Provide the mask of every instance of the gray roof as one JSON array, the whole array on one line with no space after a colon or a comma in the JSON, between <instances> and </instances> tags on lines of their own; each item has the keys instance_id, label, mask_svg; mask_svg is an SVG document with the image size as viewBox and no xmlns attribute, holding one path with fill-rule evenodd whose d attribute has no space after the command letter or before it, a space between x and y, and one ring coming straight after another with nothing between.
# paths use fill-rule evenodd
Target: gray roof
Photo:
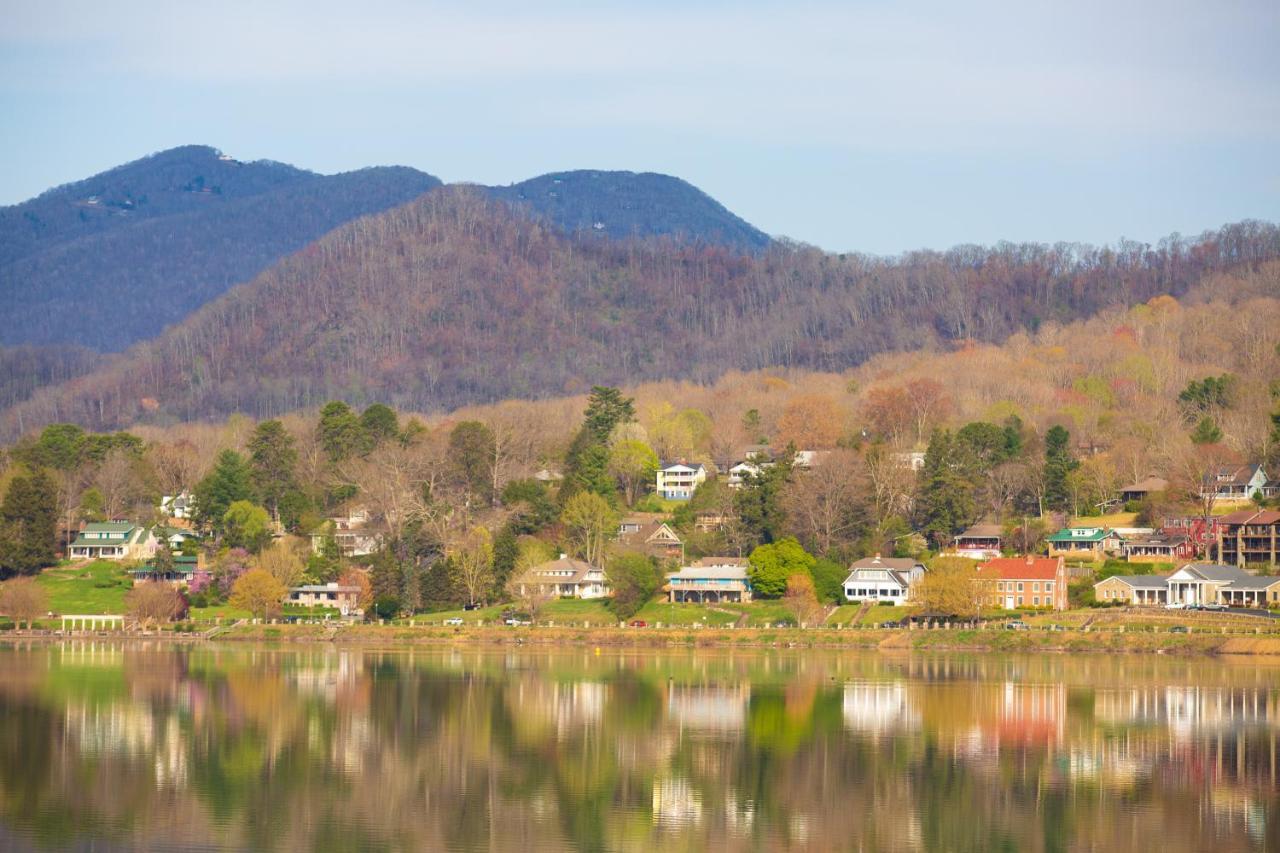
<instances>
[{"instance_id":1,"label":"gray roof","mask_svg":"<svg viewBox=\"0 0 1280 853\"><path fill-rule=\"evenodd\" d=\"M566 584L577 584L583 582L588 574L595 570L590 564L578 559L565 557L557 560L547 562L531 567L525 578L526 582L544 582ZM560 575L556 573L570 571L572 575Z\"/></svg>"},{"instance_id":2,"label":"gray roof","mask_svg":"<svg viewBox=\"0 0 1280 853\"><path fill-rule=\"evenodd\" d=\"M1179 569L1191 569L1207 580L1222 582L1235 582L1252 578L1254 576L1237 567L1219 564L1201 563L1189 563Z\"/></svg>"},{"instance_id":3,"label":"gray roof","mask_svg":"<svg viewBox=\"0 0 1280 853\"><path fill-rule=\"evenodd\" d=\"M323 584L312 584L291 588L290 592L298 593L313 592L336 592L359 593L361 588L354 586L345 586L341 585L331 586Z\"/></svg>"},{"instance_id":4,"label":"gray roof","mask_svg":"<svg viewBox=\"0 0 1280 853\"><path fill-rule=\"evenodd\" d=\"M904 571L909 571L918 565L922 565L919 561L911 558L885 558L876 556L858 560L851 564L850 569L886 569Z\"/></svg>"},{"instance_id":5,"label":"gray roof","mask_svg":"<svg viewBox=\"0 0 1280 853\"><path fill-rule=\"evenodd\" d=\"M702 567L696 566L687 566L667 575L668 580L676 578L693 580L710 579L747 580L747 573L744 566L724 565Z\"/></svg>"},{"instance_id":6,"label":"gray roof","mask_svg":"<svg viewBox=\"0 0 1280 853\"><path fill-rule=\"evenodd\" d=\"M1117 575L1099 582L1095 586L1108 580L1115 580L1120 581L1134 588L1149 589L1163 589L1167 587L1168 580L1167 576L1149 575L1123 576Z\"/></svg>"}]
</instances>

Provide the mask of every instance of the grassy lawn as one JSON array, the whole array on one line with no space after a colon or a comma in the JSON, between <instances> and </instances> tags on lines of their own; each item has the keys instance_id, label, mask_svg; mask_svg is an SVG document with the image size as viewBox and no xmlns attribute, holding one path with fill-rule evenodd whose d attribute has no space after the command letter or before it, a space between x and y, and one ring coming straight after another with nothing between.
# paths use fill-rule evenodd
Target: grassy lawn
<instances>
[{"instance_id":1,"label":"grassy lawn","mask_svg":"<svg viewBox=\"0 0 1280 853\"><path fill-rule=\"evenodd\" d=\"M49 595L49 609L58 614L122 614L124 610L124 595L131 587L131 580L121 564L109 561L96 561L91 563L54 567L45 570L37 577L37 581Z\"/></svg>"},{"instance_id":2,"label":"grassy lawn","mask_svg":"<svg viewBox=\"0 0 1280 853\"><path fill-rule=\"evenodd\" d=\"M598 625L616 625L619 619L607 609L603 600L560 599L546 604L539 613L539 621L553 621L558 624L568 622Z\"/></svg>"},{"instance_id":3,"label":"grassy lawn","mask_svg":"<svg viewBox=\"0 0 1280 853\"><path fill-rule=\"evenodd\" d=\"M859 625L870 627L889 621L899 621L910 612L911 608L904 606L881 605L877 604L869 608L859 621Z\"/></svg>"},{"instance_id":4,"label":"grassy lawn","mask_svg":"<svg viewBox=\"0 0 1280 853\"><path fill-rule=\"evenodd\" d=\"M691 626L696 623L714 627L726 627L735 623L739 617L739 612L727 613L705 605L651 601L644 606L632 619L645 621L650 625L656 625L660 623L664 626Z\"/></svg>"},{"instance_id":5,"label":"grassy lawn","mask_svg":"<svg viewBox=\"0 0 1280 853\"><path fill-rule=\"evenodd\" d=\"M1121 512L1098 516L1082 516L1073 518L1069 526L1080 527L1133 527L1138 514L1131 512Z\"/></svg>"},{"instance_id":6,"label":"grassy lawn","mask_svg":"<svg viewBox=\"0 0 1280 853\"><path fill-rule=\"evenodd\" d=\"M469 624L473 624L477 621L493 622L499 620L502 613L509 610L518 611L519 607L515 605L505 604L500 604L469 611L460 609L435 612L415 615L412 620L416 624L441 624L446 620L453 618L461 618Z\"/></svg>"}]
</instances>

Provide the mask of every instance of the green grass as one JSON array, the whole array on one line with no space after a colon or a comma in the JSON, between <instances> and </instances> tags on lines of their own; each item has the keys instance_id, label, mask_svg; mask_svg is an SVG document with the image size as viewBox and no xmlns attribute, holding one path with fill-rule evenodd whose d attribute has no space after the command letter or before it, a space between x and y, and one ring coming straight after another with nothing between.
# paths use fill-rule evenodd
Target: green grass
<instances>
[{"instance_id":1,"label":"green grass","mask_svg":"<svg viewBox=\"0 0 1280 853\"><path fill-rule=\"evenodd\" d=\"M857 623L863 626L873 626L888 621L899 621L912 609L906 606L890 606L872 605Z\"/></svg>"},{"instance_id":2,"label":"green grass","mask_svg":"<svg viewBox=\"0 0 1280 853\"><path fill-rule=\"evenodd\" d=\"M411 620L416 624L440 624L450 618L461 618L470 625L478 621L492 622L500 620L502 613L509 610L518 611L519 607L515 605L503 604L490 606L474 610L468 611L460 609L441 611L415 615Z\"/></svg>"},{"instance_id":3,"label":"green grass","mask_svg":"<svg viewBox=\"0 0 1280 853\"><path fill-rule=\"evenodd\" d=\"M632 619L645 621L651 625L676 626L685 627L700 624L712 627L726 627L735 623L739 617L739 612L727 612L704 605L650 601Z\"/></svg>"},{"instance_id":4,"label":"green grass","mask_svg":"<svg viewBox=\"0 0 1280 853\"><path fill-rule=\"evenodd\" d=\"M37 577L37 581L49 596L49 609L56 614L124 614L124 596L131 587L131 579L122 564L109 561L96 561L91 563L48 568Z\"/></svg>"},{"instance_id":5,"label":"green grass","mask_svg":"<svg viewBox=\"0 0 1280 853\"><path fill-rule=\"evenodd\" d=\"M1134 512L1120 512L1098 516L1079 516L1072 519L1069 526L1078 527L1103 527L1107 528L1122 527L1133 527L1138 514Z\"/></svg>"},{"instance_id":6,"label":"green grass","mask_svg":"<svg viewBox=\"0 0 1280 853\"><path fill-rule=\"evenodd\" d=\"M621 620L606 608L604 600L559 599L546 604L539 614L539 621L555 621L558 625L566 622L585 623L595 625L615 625Z\"/></svg>"}]
</instances>

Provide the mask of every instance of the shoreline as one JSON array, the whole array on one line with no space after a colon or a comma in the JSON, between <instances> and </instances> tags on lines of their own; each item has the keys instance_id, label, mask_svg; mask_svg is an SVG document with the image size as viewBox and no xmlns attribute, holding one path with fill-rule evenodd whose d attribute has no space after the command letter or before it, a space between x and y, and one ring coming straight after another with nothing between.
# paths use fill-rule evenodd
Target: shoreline
<instances>
[{"instance_id":1,"label":"shoreline","mask_svg":"<svg viewBox=\"0 0 1280 853\"><path fill-rule=\"evenodd\" d=\"M957 629L916 630L710 629L584 627L528 628L352 625L335 630L325 625L237 625L211 638L199 634L87 632L68 635L7 631L0 635L0 644L54 644L77 640L161 642L183 645L230 642L252 642L369 647L388 646L394 647L466 645L507 648L559 646L625 648L727 648L855 650L894 653L921 651L1070 654L1149 654L1187 657L1240 656L1280 657L1280 636L1230 636L1207 631L1178 635L1145 631L1027 631Z\"/></svg>"}]
</instances>

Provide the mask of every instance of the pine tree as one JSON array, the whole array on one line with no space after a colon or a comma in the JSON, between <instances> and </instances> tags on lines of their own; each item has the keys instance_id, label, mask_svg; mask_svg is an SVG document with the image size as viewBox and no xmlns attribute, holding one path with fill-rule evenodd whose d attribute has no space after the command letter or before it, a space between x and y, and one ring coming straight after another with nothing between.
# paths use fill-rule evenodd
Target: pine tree
<instances>
[{"instance_id":1,"label":"pine tree","mask_svg":"<svg viewBox=\"0 0 1280 853\"><path fill-rule=\"evenodd\" d=\"M959 459L956 438L947 430L936 430L931 437L920 474L920 493L917 510L922 531L932 539L936 545L942 545L972 520L975 513L972 483Z\"/></svg>"},{"instance_id":2,"label":"pine tree","mask_svg":"<svg viewBox=\"0 0 1280 853\"><path fill-rule=\"evenodd\" d=\"M0 507L0 578L17 574L30 575L56 562L57 520L56 488L50 476L42 469L36 469L33 473L14 477Z\"/></svg>"},{"instance_id":3,"label":"pine tree","mask_svg":"<svg viewBox=\"0 0 1280 853\"><path fill-rule=\"evenodd\" d=\"M1054 426L1048 430L1045 436L1044 488L1045 504L1049 509L1066 510L1070 505L1069 474L1077 468L1079 464L1072 456L1069 445L1070 434L1063 426Z\"/></svg>"},{"instance_id":4,"label":"pine tree","mask_svg":"<svg viewBox=\"0 0 1280 853\"><path fill-rule=\"evenodd\" d=\"M344 401L331 401L321 408L317 428L317 438L331 462L341 462L351 457L361 450L364 442L364 432L359 418Z\"/></svg>"},{"instance_id":5,"label":"pine tree","mask_svg":"<svg viewBox=\"0 0 1280 853\"><path fill-rule=\"evenodd\" d=\"M275 518L279 518L281 505L290 493L297 490L295 471L297 456L293 439L280 420L269 420L259 423L248 443L250 476L259 503L267 508Z\"/></svg>"},{"instance_id":6,"label":"pine tree","mask_svg":"<svg viewBox=\"0 0 1280 853\"><path fill-rule=\"evenodd\" d=\"M239 453L229 449L220 453L211 472L197 485L194 493L197 517L200 523L219 531L226 513L233 502L253 500L253 491L250 467Z\"/></svg>"}]
</instances>

